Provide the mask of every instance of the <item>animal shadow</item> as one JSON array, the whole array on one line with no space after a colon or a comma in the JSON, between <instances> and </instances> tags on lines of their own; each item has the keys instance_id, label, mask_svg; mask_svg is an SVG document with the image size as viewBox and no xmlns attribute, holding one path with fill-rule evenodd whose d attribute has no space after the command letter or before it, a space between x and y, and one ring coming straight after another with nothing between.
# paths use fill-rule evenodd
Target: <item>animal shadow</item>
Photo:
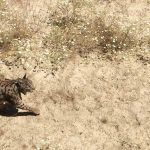
<instances>
[{"instance_id":1,"label":"animal shadow","mask_svg":"<svg viewBox=\"0 0 150 150\"><path fill-rule=\"evenodd\" d=\"M11 117L24 116L35 116L37 115L32 112L18 112L18 109L14 107L10 106L6 106L8 107L6 108L5 109L0 111L0 115L2 116Z\"/></svg>"}]
</instances>

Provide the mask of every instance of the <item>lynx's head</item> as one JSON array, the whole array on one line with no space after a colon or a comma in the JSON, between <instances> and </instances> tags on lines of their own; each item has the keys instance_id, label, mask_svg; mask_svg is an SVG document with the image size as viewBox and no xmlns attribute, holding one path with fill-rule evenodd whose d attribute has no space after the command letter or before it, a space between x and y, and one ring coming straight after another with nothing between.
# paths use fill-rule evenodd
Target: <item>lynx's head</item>
<instances>
[{"instance_id":1,"label":"lynx's head","mask_svg":"<svg viewBox=\"0 0 150 150\"><path fill-rule=\"evenodd\" d=\"M33 92L31 91L35 90L35 88L32 81L26 76L26 73L23 78L18 78L17 81L18 90L25 95L26 95L27 92Z\"/></svg>"}]
</instances>

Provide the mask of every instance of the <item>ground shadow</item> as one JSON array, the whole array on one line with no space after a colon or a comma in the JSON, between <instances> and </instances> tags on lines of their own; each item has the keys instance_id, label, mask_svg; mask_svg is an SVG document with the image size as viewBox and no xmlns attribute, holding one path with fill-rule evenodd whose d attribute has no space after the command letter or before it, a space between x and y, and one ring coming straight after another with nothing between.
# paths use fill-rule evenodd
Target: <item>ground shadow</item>
<instances>
[{"instance_id":1,"label":"ground shadow","mask_svg":"<svg viewBox=\"0 0 150 150\"><path fill-rule=\"evenodd\" d=\"M8 107L5 109L0 111L0 115L3 116L7 117L11 117L24 116L35 116L37 115L32 112L18 112L18 109L17 109L13 107Z\"/></svg>"},{"instance_id":2,"label":"ground shadow","mask_svg":"<svg viewBox=\"0 0 150 150\"><path fill-rule=\"evenodd\" d=\"M37 116L35 113L31 112L19 112L15 115L18 116Z\"/></svg>"}]
</instances>

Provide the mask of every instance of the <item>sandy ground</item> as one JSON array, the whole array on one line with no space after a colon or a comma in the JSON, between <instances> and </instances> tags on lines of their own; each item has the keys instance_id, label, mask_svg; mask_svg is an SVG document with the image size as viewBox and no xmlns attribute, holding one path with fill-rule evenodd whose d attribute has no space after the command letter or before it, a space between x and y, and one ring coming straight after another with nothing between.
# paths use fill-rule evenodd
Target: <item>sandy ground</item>
<instances>
[{"instance_id":1,"label":"sandy ground","mask_svg":"<svg viewBox=\"0 0 150 150\"><path fill-rule=\"evenodd\" d=\"M110 61L90 57L85 60L77 56L77 57L69 61L65 64L64 69L61 69L53 76L50 71L45 72L39 71L39 72L25 71L21 68L12 68L5 66L0 60L0 70L6 78L15 78L22 77L25 72L28 74L35 84L36 89L33 93L23 96L23 101L27 104L39 108L41 112L39 116L24 115L22 116L0 116L0 150L150 150L150 103L149 99L150 95L150 64L145 65L136 58L129 56L127 60L119 61ZM141 14L150 17L142 11L149 8L137 0L136 4L134 3L128 8L131 16L131 20ZM57 1L51 0L50 2L55 6ZM99 7L101 3L96 8L100 11ZM39 3L39 7L36 8L41 8L41 4ZM40 12L38 10L34 12ZM20 113L23 110L19 110Z\"/></svg>"},{"instance_id":2,"label":"sandy ground","mask_svg":"<svg viewBox=\"0 0 150 150\"><path fill-rule=\"evenodd\" d=\"M150 104L149 100L150 94L150 77L149 79L150 72L149 65L144 65L140 62L132 58L128 60L119 63L102 60L92 60L90 57L90 62L81 59L78 56L74 61L70 61L64 69L57 72L55 76L51 75L47 75L42 72L36 73L32 73L32 79L36 86L36 91L33 93L23 97L24 101L30 105L39 108L41 113L39 116L20 116L12 117L0 116L1 123L0 124L0 146L1 150L12 150L25 149L30 150L34 149L49 150L150 150ZM13 78L20 76L24 73L21 69L16 72L15 69L9 70L6 66L2 65L2 68L5 73L6 77Z\"/></svg>"}]
</instances>

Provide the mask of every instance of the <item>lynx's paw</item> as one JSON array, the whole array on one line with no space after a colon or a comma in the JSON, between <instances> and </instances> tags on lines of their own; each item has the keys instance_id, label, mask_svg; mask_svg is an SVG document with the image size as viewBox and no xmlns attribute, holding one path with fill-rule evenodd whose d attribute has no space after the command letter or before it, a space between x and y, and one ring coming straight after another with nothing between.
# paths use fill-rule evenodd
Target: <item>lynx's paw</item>
<instances>
[{"instance_id":1,"label":"lynx's paw","mask_svg":"<svg viewBox=\"0 0 150 150\"><path fill-rule=\"evenodd\" d=\"M33 108L32 111L35 115L39 115L40 113L39 109Z\"/></svg>"}]
</instances>

